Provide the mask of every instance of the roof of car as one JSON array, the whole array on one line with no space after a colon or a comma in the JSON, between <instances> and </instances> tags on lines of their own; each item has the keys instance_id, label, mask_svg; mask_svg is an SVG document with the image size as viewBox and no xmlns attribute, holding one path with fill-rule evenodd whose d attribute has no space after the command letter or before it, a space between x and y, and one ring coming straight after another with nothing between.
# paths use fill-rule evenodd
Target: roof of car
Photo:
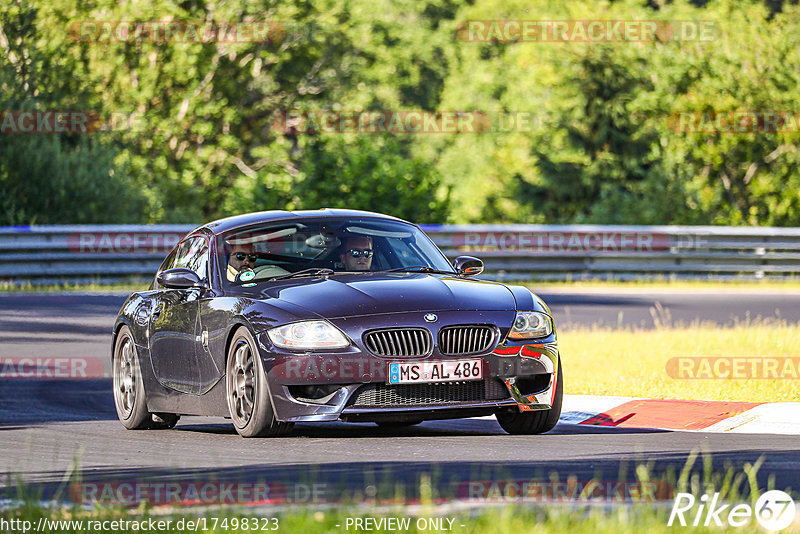
<instances>
[{"instance_id":1,"label":"roof of car","mask_svg":"<svg viewBox=\"0 0 800 534\"><path fill-rule=\"evenodd\" d=\"M291 211L275 210L250 213L233 216L217 220L202 226L208 228L215 233L221 233L236 228L258 223L282 220L301 219L337 218L346 217L365 217L408 222L392 216L368 211L324 208L317 210L307 210Z\"/></svg>"}]
</instances>

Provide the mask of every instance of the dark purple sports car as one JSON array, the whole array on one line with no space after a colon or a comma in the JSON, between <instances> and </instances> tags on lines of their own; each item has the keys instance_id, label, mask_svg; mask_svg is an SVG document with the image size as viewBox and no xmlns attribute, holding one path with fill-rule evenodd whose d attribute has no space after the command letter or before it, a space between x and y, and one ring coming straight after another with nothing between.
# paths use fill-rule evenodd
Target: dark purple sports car
<instances>
[{"instance_id":1,"label":"dark purple sports car","mask_svg":"<svg viewBox=\"0 0 800 534\"><path fill-rule=\"evenodd\" d=\"M189 233L169 253L148 290L131 294L116 319L112 352L114 397L119 418L128 429L171 428L183 414L229 417L241 436L274 436L290 432L294 422L340 420L394 426L414 425L425 420L495 415L505 431L517 434L543 433L555 427L561 411L563 382L553 320L546 304L526 288L472 279L484 270L481 260L461 255L452 263L417 226L396 218L368 212L326 209L317 211L273 211L237 216L209 223Z\"/></svg>"}]
</instances>

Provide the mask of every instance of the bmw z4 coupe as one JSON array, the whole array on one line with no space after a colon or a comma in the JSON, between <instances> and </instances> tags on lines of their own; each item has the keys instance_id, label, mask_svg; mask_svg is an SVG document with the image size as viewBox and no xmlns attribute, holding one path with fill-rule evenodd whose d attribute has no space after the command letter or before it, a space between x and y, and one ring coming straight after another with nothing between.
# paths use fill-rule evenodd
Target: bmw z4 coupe
<instances>
[{"instance_id":1,"label":"bmw z4 coupe","mask_svg":"<svg viewBox=\"0 0 800 534\"><path fill-rule=\"evenodd\" d=\"M236 216L208 223L188 233L167 255L148 290L130 294L117 317L113 333L112 360L114 397L119 419L127 429L171 428L182 415L228 416L241 437L276 436L289 433L295 422L345 421L404 427L428 420L494 415L504 430L513 434L538 434L554 428L561 413L563 380L553 318L547 305L527 288L476 279L483 270L482 260L463 255L451 262L418 226L390 216L360 211L326 209L315 211L270 211Z\"/></svg>"}]
</instances>

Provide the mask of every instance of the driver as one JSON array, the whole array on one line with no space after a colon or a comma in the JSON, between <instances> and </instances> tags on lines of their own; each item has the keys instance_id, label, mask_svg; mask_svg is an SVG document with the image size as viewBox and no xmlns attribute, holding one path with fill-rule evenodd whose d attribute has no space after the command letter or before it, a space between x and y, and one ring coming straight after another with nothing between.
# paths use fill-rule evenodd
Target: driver
<instances>
[{"instance_id":1,"label":"driver","mask_svg":"<svg viewBox=\"0 0 800 534\"><path fill-rule=\"evenodd\" d=\"M367 271L371 269L373 253L372 240L369 236L356 236L347 238L342 247L342 251L340 255L340 260L344 265L345 271Z\"/></svg>"},{"instance_id":2,"label":"driver","mask_svg":"<svg viewBox=\"0 0 800 534\"><path fill-rule=\"evenodd\" d=\"M238 273L244 269L253 269L255 262L258 258L258 255L253 253L246 247L242 245L233 245L233 249L230 254L226 274L228 281L234 281Z\"/></svg>"}]
</instances>

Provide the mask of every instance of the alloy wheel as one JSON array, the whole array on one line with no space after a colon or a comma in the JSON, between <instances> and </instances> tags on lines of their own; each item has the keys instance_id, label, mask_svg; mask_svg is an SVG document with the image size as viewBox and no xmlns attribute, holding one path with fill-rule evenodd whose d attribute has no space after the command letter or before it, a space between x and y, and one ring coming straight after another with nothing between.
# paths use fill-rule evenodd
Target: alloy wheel
<instances>
[{"instance_id":1,"label":"alloy wheel","mask_svg":"<svg viewBox=\"0 0 800 534\"><path fill-rule=\"evenodd\" d=\"M255 368L252 350L246 341L240 340L234 354L234 360L231 372L228 377L229 382L229 390L232 417L234 417L238 426L246 426L252 416L255 402Z\"/></svg>"},{"instance_id":2,"label":"alloy wheel","mask_svg":"<svg viewBox=\"0 0 800 534\"><path fill-rule=\"evenodd\" d=\"M126 336L122 343L118 356L115 361L114 374L114 391L117 404L125 418L129 418L133 410L136 397L136 383L137 379L135 366L136 362L133 346L131 338Z\"/></svg>"}]
</instances>

